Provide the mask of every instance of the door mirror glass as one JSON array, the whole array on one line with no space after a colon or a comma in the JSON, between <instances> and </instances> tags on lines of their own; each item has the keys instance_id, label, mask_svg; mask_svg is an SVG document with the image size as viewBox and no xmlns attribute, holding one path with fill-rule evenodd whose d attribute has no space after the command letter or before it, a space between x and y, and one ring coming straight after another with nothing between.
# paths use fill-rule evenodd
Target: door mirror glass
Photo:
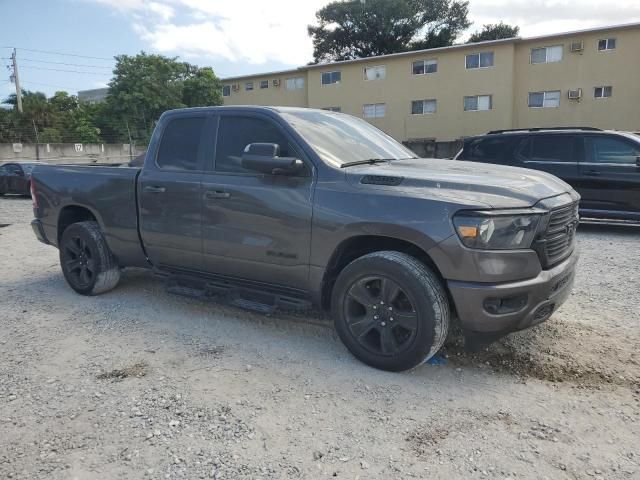
<instances>
[{"instance_id":1,"label":"door mirror glass","mask_svg":"<svg viewBox=\"0 0 640 480\"><path fill-rule=\"evenodd\" d=\"M242 167L249 170L271 175L295 175L303 170L304 166L302 161L294 157L280 157L280 145L273 143L254 143L246 145L242 157Z\"/></svg>"}]
</instances>

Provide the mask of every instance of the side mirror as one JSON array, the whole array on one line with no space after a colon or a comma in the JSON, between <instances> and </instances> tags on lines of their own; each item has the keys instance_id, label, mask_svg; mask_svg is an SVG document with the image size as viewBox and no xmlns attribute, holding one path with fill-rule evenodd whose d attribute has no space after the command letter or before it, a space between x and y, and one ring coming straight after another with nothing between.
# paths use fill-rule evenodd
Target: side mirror
<instances>
[{"instance_id":1,"label":"side mirror","mask_svg":"<svg viewBox=\"0 0 640 480\"><path fill-rule=\"evenodd\" d=\"M278 144L266 143L253 143L246 146L242 156L241 164L244 168L255 171L271 175L294 175L302 171L304 167L304 163L300 160L293 157L280 157L280 148Z\"/></svg>"}]
</instances>

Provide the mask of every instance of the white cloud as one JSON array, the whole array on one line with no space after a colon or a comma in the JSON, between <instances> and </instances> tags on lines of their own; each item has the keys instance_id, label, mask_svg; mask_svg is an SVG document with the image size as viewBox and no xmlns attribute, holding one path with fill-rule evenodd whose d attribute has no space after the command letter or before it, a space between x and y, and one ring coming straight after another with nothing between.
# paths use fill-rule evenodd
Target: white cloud
<instances>
[{"instance_id":1,"label":"white cloud","mask_svg":"<svg viewBox=\"0 0 640 480\"><path fill-rule=\"evenodd\" d=\"M480 30L483 24L496 23L502 20L506 23L520 26L520 35L525 37L543 35L587 28L640 21L640 2L636 0L618 0L614 2L604 2L600 0L471 0L470 5L470 17L474 23L470 31Z\"/></svg>"},{"instance_id":2,"label":"white cloud","mask_svg":"<svg viewBox=\"0 0 640 480\"><path fill-rule=\"evenodd\" d=\"M274 63L296 66L305 64L312 59L312 46L306 26L315 22L315 12L329 0L279 0L275 1L251 0L88 0L107 5L116 10L128 14L134 29L152 50L166 54L226 60L233 63L259 64ZM612 24L640 21L640 0L619 0L603 5L602 0L470 0L470 18L474 23L465 37L485 24L503 21L521 27L521 36L533 36Z\"/></svg>"}]
</instances>

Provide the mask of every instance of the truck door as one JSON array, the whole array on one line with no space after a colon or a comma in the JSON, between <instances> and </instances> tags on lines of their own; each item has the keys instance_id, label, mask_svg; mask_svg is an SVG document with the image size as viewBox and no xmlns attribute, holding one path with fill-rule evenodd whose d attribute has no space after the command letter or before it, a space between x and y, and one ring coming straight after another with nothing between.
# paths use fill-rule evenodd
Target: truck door
<instances>
[{"instance_id":1,"label":"truck door","mask_svg":"<svg viewBox=\"0 0 640 480\"><path fill-rule=\"evenodd\" d=\"M214 161L210 171L203 176L203 240L204 264L208 272L245 279L307 290L308 284L312 207L313 179L311 165L287 133L270 117L259 114L220 112L218 120ZM268 175L244 169L241 164L241 156L247 144L260 142L277 143L280 147L282 156L295 156L306 162L306 171L299 176Z\"/></svg>"},{"instance_id":2,"label":"truck door","mask_svg":"<svg viewBox=\"0 0 640 480\"><path fill-rule=\"evenodd\" d=\"M524 141L519 150L519 155L522 167L540 170L553 174L566 182L575 188L578 177L578 162L577 158L580 152L577 146L575 134L539 134L533 135Z\"/></svg>"},{"instance_id":3,"label":"truck door","mask_svg":"<svg viewBox=\"0 0 640 480\"><path fill-rule=\"evenodd\" d=\"M149 151L138 182L139 225L142 241L151 262L156 266L195 270L201 269L202 259L201 226L202 221L201 204L201 181L206 150L210 150L204 136L210 116L179 115L171 115L161 128L160 140L154 144L155 151Z\"/></svg>"},{"instance_id":4,"label":"truck door","mask_svg":"<svg viewBox=\"0 0 640 480\"><path fill-rule=\"evenodd\" d=\"M602 134L585 136L585 159L580 165L580 182L578 190L582 197L581 207L587 210L619 212L626 217L628 213L640 214L640 166L638 162L640 158L640 147L630 140L617 135L606 135Z\"/></svg>"}]
</instances>

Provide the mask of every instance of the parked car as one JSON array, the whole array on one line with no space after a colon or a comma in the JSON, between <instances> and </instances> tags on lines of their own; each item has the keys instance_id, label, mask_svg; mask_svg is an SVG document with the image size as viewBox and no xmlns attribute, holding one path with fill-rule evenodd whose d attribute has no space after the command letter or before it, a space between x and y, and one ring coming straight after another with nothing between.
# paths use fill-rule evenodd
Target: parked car
<instances>
[{"instance_id":1,"label":"parked car","mask_svg":"<svg viewBox=\"0 0 640 480\"><path fill-rule=\"evenodd\" d=\"M454 159L525 167L548 172L567 182L581 195L580 212L583 217L613 219L640 220L640 136L634 133L602 130L595 128L562 127L547 129L539 128L520 130L497 130L484 135L466 138L462 149Z\"/></svg>"},{"instance_id":2,"label":"parked car","mask_svg":"<svg viewBox=\"0 0 640 480\"><path fill-rule=\"evenodd\" d=\"M31 173L33 169L38 163L33 162L27 163L19 162L21 163L14 162L10 163L6 163L0 166L0 195L11 194L30 195L30 189Z\"/></svg>"},{"instance_id":3,"label":"parked car","mask_svg":"<svg viewBox=\"0 0 640 480\"><path fill-rule=\"evenodd\" d=\"M122 266L147 267L167 278L174 291L200 296L217 295L237 304L268 311L277 308L307 308L311 303L331 311L339 337L356 357L374 367L396 371L414 367L434 355L442 346L454 313L468 339L487 341L547 320L569 296L578 255L574 247L579 195L565 183L551 175L511 167L433 159L428 167L408 149L362 119L323 110L276 107L214 107L166 111L155 128L142 169L43 165L34 171L34 232L40 241L59 247L62 271L71 288L82 295L96 295L116 287Z\"/></svg>"}]
</instances>

